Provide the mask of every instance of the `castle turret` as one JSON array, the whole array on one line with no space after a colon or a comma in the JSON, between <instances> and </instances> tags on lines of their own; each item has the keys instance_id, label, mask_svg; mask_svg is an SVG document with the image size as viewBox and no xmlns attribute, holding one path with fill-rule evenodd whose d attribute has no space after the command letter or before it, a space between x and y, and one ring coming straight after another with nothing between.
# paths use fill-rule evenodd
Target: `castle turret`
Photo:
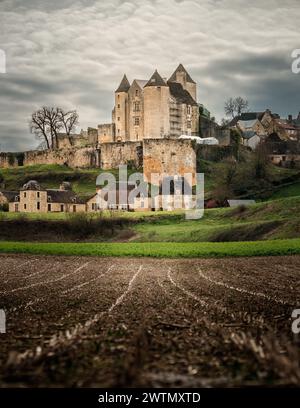
<instances>
[{"instance_id":1,"label":"castle turret","mask_svg":"<svg viewBox=\"0 0 300 408\"><path fill-rule=\"evenodd\" d=\"M144 88L144 138L161 138L169 136L170 130L170 122L169 105L170 93L168 85L156 70Z\"/></svg>"},{"instance_id":2,"label":"castle turret","mask_svg":"<svg viewBox=\"0 0 300 408\"><path fill-rule=\"evenodd\" d=\"M195 82L191 77L182 64L179 64L179 65L172 75L169 80L169 82L177 82L181 84L184 89L188 91L194 100L197 101L197 86Z\"/></svg>"},{"instance_id":3,"label":"castle turret","mask_svg":"<svg viewBox=\"0 0 300 408\"><path fill-rule=\"evenodd\" d=\"M128 137L128 126L127 122L128 112L128 91L130 87L130 84L125 74L124 74L123 78L119 86L115 92L115 108L113 114L113 121L115 124L115 141L126 141Z\"/></svg>"}]
</instances>

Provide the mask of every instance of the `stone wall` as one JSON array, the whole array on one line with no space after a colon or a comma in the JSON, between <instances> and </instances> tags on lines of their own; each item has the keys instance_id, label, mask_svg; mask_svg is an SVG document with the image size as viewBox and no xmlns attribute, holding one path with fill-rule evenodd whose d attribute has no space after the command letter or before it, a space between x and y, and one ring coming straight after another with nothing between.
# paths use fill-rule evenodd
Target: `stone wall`
<instances>
[{"instance_id":1,"label":"stone wall","mask_svg":"<svg viewBox=\"0 0 300 408\"><path fill-rule=\"evenodd\" d=\"M95 167L99 167L100 163L100 152L93 147L79 148L74 148L68 149L52 150L42 151L31 151L25 152L24 165L51 164L66 165L73 168L80 167L80 168Z\"/></svg>"},{"instance_id":2,"label":"stone wall","mask_svg":"<svg viewBox=\"0 0 300 408\"><path fill-rule=\"evenodd\" d=\"M192 173L194 177L196 170L196 153L194 149L192 141L188 140L160 139L149 139L144 140L143 153L144 175L146 180L150 181L152 173L166 174L171 175L180 175L182 176L187 173ZM193 176L193 182L196 180Z\"/></svg>"},{"instance_id":3,"label":"stone wall","mask_svg":"<svg viewBox=\"0 0 300 408\"><path fill-rule=\"evenodd\" d=\"M143 161L143 146L142 142L126 142L124 143L121 142L117 143L105 143L101 145L101 168L105 170L116 168L122 164L129 164L133 165L137 168L142 167Z\"/></svg>"}]
</instances>

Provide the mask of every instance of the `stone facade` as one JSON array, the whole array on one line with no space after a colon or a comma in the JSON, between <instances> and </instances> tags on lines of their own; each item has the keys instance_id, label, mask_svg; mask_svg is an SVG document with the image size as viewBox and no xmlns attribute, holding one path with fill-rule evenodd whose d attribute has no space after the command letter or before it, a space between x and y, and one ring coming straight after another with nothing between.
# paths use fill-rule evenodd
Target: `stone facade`
<instances>
[{"instance_id":1,"label":"stone facade","mask_svg":"<svg viewBox=\"0 0 300 408\"><path fill-rule=\"evenodd\" d=\"M184 174L191 173L193 176L193 184L195 180L196 166L196 153L192 141L188 140L156 139L151 140L149 139L143 141L143 162L144 176L146 181L150 182L152 173L159 174L162 176L165 174L172 175L184 176ZM160 180L157 181L152 184L159 184Z\"/></svg>"},{"instance_id":2,"label":"stone facade","mask_svg":"<svg viewBox=\"0 0 300 408\"><path fill-rule=\"evenodd\" d=\"M105 143L101 145L101 162L100 167L105 170L113 169L118 168L119 165L126 164L132 166L136 168L141 168L143 165L143 143L139 142L125 142L121 143Z\"/></svg>"},{"instance_id":3,"label":"stone facade","mask_svg":"<svg viewBox=\"0 0 300 408\"><path fill-rule=\"evenodd\" d=\"M93 147L80 148L72 147L74 148L64 149L47 150L39 151L31 151L25 152L24 161L24 165L51 164L66 165L73 168L77 168L100 167L100 151Z\"/></svg>"}]
</instances>

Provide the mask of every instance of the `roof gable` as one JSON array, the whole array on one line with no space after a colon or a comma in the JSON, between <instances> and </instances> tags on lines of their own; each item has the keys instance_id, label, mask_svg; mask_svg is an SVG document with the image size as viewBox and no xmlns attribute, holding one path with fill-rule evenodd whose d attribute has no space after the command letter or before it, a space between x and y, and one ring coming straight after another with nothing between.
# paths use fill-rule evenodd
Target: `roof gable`
<instances>
[{"instance_id":1,"label":"roof gable","mask_svg":"<svg viewBox=\"0 0 300 408\"><path fill-rule=\"evenodd\" d=\"M145 86L145 87L156 86L167 86L167 84L164 80L160 75L157 70L153 74L150 79Z\"/></svg>"},{"instance_id":2,"label":"roof gable","mask_svg":"<svg viewBox=\"0 0 300 408\"><path fill-rule=\"evenodd\" d=\"M179 65L169 79L170 82L176 82L176 74L179 72L183 73L182 72L186 74L186 81L192 83L196 83L191 77L187 71L182 64L179 64Z\"/></svg>"}]
</instances>

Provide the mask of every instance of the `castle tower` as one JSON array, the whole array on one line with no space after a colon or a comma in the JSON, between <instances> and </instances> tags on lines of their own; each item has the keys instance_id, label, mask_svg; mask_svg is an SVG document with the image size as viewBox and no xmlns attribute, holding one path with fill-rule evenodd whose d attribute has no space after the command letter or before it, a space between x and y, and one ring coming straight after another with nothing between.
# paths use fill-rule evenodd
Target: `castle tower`
<instances>
[{"instance_id":1,"label":"castle tower","mask_svg":"<svg viewBox=\"0 0 300 408\"><path fill-rule=\"evenodd\" d=\"M182 64L179 64L179 65L172 75L169 80L169 82L177 82L181 84L184 89L188 91L194 100L197 101L197 86L195 82L191 77Z\"/></svg>"},{"instance_id":2,"label":"castle tower","mask_svg":"<svg viewBox=\"0 0 300 408\"><path fill-rule=\"evenodd\" d=\"M170 132L170 117L169 108L170 92L167 84L159 74L157 70L156 70L144 88L144 138L163 138L169 136Z\"/></svg>"},{"instance_id":3,"label":"castle tower","mask_svg":"<svg viewBox=\"0 0 300 408\"><path fill-rule=\"evenodd\" d=\"M115 92L115 107L113 115L113 121L115 125L115 141L126 141L128 137L128 125L127 121L128 115L128 91L130 87L130 84L125 74L119 86Z\"/></svg>"}]
</instances>

